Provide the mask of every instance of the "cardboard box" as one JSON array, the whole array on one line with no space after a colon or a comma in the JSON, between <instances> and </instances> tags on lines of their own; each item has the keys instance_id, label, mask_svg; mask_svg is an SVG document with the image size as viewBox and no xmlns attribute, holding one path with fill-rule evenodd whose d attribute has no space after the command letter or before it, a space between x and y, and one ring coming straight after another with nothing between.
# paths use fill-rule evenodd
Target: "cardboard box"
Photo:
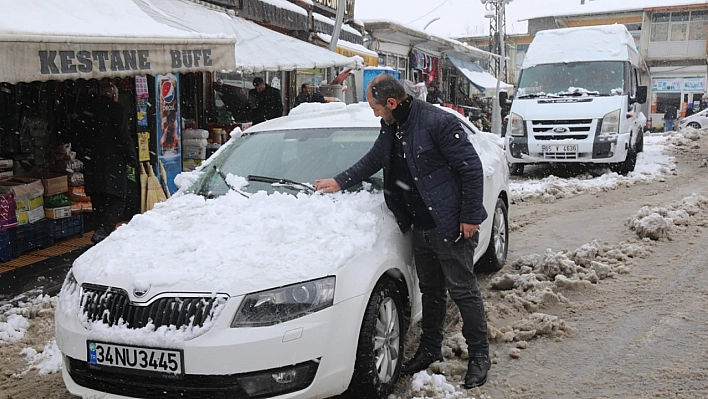
<instances>
[{"instance_id":1,"label":"cardboard box","mask_svg":"<svg viewBox=\"0 0 708 399\"><path fill-rule=\"evenodd\" d=\"M37 222L45 217L44 207L42 206L29 210L23 211L19 211L16 213L18 225L22 225L24 224Z\"/></svg>"},{"instance_id":2,"label":"cardboard box","mask_svg":"<svg viewBox=\"0 0 708 399\"><path fill-rule=\"evenodd\" d=\"M28 179L40 179L44 188L44 195L48 196L66 192L68 191L68 182L67 175L65 174L46 172L34 172L30 173L26 173L19 175L15 175L13 179L20 181L25 181Z\"/></svg>"},{"instance_id":3,"label":"cardboard box","mask_svg":"<svg viewBox=\"0 0 708 399\"><path fill-rule=\"evenodd\" d=\"M0 169L12 169L13 167L13 160L11 159L0 159Z\"/></svg>"},{"instance_id":4,"label":"cardboard box","mask_svg":"<svg viewBox=\"0 0 708 399\"><path fill-rule=\"evenodd\" d=\"M10 171L0 171L0 179L7 179L13 177L13 173L14 174L12 170L8 170Z\"/></svg>"},{"instance_id":5,"label":"cardboard box","mask_svg":"<svg viewBox=\"0 0 708 399\"><path fill-rule=\"evenodd\" d=\"M44 214L46 218L53 219L57 219L66 218L71 216L71 206L64 206L66 207L50 208L45 208Z\"/></svg>"},{"instance_id":6,"label":"cardboard box","mask_svg":"<svg viewBox=\"0 0 708 399\"><path fill-rule=\"evenodd\" d=\"M206 152L207 152L205 147L191 147L184 146L182 149L182 157L186 159L199 159L203 160L206 159Z\"/></svg>"},{"instance_id":7,"label":"cardboard box","mask_svg":"<svg viewBox=\"0 0 708 399\"><path fill-rule=\"evenodd\" d=\"M43 199L44 189L41 180L33 179L27 179L19 181L14 177L8 179L0 180L0 193L10 193L14 194L17 207L17 211L24 211L31 210L43 205Z\"/></svg>"}]
</instances>

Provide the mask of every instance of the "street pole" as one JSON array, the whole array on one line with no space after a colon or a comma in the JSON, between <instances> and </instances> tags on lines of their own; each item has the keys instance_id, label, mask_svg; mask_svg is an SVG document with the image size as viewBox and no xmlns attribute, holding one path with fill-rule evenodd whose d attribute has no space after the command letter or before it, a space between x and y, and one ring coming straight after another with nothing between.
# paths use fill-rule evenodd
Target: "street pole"
<instances>
[{"instance_id":1,"label":"street pole","mask_svg":"<svg viewBox=\"0 0 708 399\"><path fill-rule=\"evenodd\" d=\"M346 4L346 0L338 0L338 3L336 13L336 18L334 27L330 42L329 49L331 51L336 52L337 43L339 39L344 17ZM336 71L335 67L330 67L329 72L330 76L328 78L330 82L336 75Z\"/></svg>"},{"instance_id":2,"label":"street pole","mask_svg":"<svg viewBox=\"0 0 708 399\"><path fill-rule=\"evenodd\" d=\"M496 8L496 14L500 48L500 52L499 67L497 73L496 91L493 98L492 111L492 128L491 126L492 133L501 134L502 129L501 106L499 103L499 94L503 71L505 70L504 65L506 61L505 50L505 46L504 29L502 29L503 24L502 20L505 12L505 4L506 0L496 0L495 6Z\"/></svg>"}]
</instances>

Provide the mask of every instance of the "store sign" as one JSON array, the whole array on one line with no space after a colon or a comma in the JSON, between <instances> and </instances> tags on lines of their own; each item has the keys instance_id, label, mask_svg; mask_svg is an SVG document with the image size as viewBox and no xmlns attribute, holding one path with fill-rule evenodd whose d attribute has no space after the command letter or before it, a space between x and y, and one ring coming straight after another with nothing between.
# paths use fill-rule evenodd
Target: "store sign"
<instances>
[{"instance_id":1,"label":"store sign","mask_svg":"<svg viewBox=\"0 0 708 399\"><path fill-rule=\"evenodd\" d=\"M337 0L313 0L314 4L319 8L323 9L332 13L335 14L337 10L339 1ZM354 14L355 0L345 0L345 15L353 18Z\"/></svg>"},{"instance_id":2,"label":"store sign","mask_svg":"<svg viewBox=\"0 0 708 399\"><path fill-rule=\"evenodd\" d=\"M682 78L678 77L679 78L652 78L652 92L671 91L681 91L682 85Z\"/></svg>"},{"instance_id":3,"label":"store sign","mask_svg":"<svg viewBox=\"0 0 708 399\"><path fill-rule=\"evenodd\" d=\"M235 47L233 42L225 41L223 43L186 45L182 44L63 43L47 42L0 42L0 52L11 55L0 59L0 81L12 83L21 82L76 79L98 79L106 77L117 77L141 75L154 75L171 72L193 72L235 69Z\"/></svg>"},{"instance_id":4,"label":"store sign","mask_svg":"<svg viewBox=\"0 0 708 399\"><path fill-rule=\"evenodd\" d=\"M705 77L689 77L687 78L683 78L683 90L686 91L702 92L705 91Z\"/></svg>"}]
</instances>

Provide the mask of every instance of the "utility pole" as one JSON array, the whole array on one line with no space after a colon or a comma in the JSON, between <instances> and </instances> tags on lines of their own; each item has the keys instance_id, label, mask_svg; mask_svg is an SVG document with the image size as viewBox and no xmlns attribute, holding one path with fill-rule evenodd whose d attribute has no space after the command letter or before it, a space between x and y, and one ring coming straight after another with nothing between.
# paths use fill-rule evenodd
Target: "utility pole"
<instances>
[{"instance_id":1,"label":"utility pole","mask_svg":"<svg viewBox=\"0 0 708 399\"><path fill-rule=\"evenodd\" d=\"M505 49L505 32L506 28L505 7L511 0L480 0L489 12L485 16L490 16L490 36L489 40L490 46L490 52L498 55L498 57L492 57L491 61L492 65L492 70L497 78L496 89L493 99L492 108L492 133L501 134L501 127L503 122L501 116L501 107L499 101L500 81L506 81L507 71L507 67Z\"/></svg>"},{"instance_id":2,"label":"utility pole","mask_svg":"<svg viewBox=\"0 0 708 399\"><path fill-rule=\"evenodd\" d=\"M337 43L339 39L340 34L343 23L346 5L346 0L338 0L334 27L330 42L329 49L331 51L336 52ZM336 75L336 69L333 67L329 69L329 74L328 81L331 81Z\"/></svg>"}]
</instances>

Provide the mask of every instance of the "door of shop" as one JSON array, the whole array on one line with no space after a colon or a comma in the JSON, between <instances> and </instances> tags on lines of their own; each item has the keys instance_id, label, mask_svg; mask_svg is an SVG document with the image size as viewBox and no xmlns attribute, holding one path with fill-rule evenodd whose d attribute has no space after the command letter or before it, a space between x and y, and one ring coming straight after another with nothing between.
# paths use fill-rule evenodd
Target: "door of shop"
<instances>
[{"instance_id":1,"label":"door of shop","mask_svg":"<svg viewBox=\"0 0 708 399\"><path fill-rule=\"evenodd\" d=\"M704 94L703 92L684 92L683 96L682 105L682 117L689 116L693 112L697 111L700 106L700 102ZM693 110L687 113L688 108Z\"/></svg>"}]
</instances>

